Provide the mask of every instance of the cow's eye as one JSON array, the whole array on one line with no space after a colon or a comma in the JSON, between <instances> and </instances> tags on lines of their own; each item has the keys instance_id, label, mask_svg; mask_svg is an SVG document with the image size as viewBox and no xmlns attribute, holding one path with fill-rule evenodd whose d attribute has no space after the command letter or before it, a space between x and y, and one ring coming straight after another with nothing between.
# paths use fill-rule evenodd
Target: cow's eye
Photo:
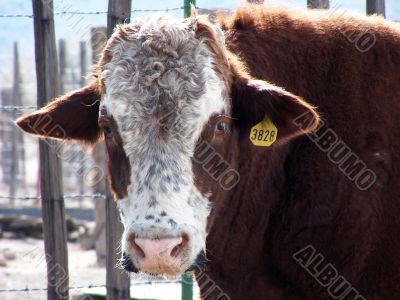
<instances>
[{"instance_id":1,"label":"cow's eye","mask_svg":"<svg viewBox=\"0 0 400 300\"><path fill-rule=\"evenodd\" d=\"M222 134L227 133L231 132L230 131L230 127L228 123L223 121L221 121L217 123L215 129L216 133Z\"/></svg>"},{"instance_id":2,"label":"cow's eye","mask_svg":"<svg viewBox=\"0 0 400 300\"><path fill-rule=\"evenodd\" d=\"M106 138L108 138L112 137L112 132L113 134L111 127L109 126L103 126L101 127L104 134Z\"/></svg>"}]
</instances>

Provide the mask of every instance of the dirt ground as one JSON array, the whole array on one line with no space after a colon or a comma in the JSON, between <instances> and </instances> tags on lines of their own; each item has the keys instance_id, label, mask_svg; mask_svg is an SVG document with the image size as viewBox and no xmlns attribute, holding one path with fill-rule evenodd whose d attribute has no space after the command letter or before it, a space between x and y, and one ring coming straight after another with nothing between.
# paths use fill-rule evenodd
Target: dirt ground
<instances>
[{"instance_id":1,"label":"dirt ground","mask_svg":"<svg viewBox=\"0 0 400 300\"><path fill-rule=\"evenodd\" d=\"M32 299L37 300L46 299L46 291L18 292L1 292L1 290L7 289L46 288L46 268L44 252L43 240L27 238L25 239L18 239L2 238L0 241L0 300ZM98 267L96 263L96 255L94 250L85 251L81 250L78 243L68 243L69 259L70 286L78 286L101 285L105 285L105 268ZM131 294L133 298L145 299L176 300L180 299L181 289L180 284L162 283L147 285L136 285L131 287ZM138 282L149 279L139 276L131 277L131 282ZM70 296L80 294L86 290L70 290ZM96 291L101 294L105 292L104 288L90 289L91 292ZM198 290L196 286L194 291L195 297L194 299L198 298Z\"/></svg>"}]
</instances>

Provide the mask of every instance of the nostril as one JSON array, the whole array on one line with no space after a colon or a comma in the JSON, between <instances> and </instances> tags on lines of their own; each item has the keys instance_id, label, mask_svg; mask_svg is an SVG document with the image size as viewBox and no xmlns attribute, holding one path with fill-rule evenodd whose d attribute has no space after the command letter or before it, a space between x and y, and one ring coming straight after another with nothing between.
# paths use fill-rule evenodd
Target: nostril
<instances>
[{"instance_id":1,"label":"nostril","mask_svg":"<svg viewBox=\"0 0 400 300\"><path fill-rule=\"evenodd\" d=\"M179 256L180 253L182 248L182 243L180 243L180 244L176 246L172 249L171 254L172 257L176 257Z\"/></svg>"},{"instance_id":2,"label":"nostril","mask_svg":"<svg viewBox=\"0 0 400 300\"><path fill-rule=\"evenodd\" d=\"M177 237L162 237L152 238L144 237L140 238L134 235L128 236L129 251L133 261L141 271L152 273L169 273L174 274L180 270L182 264L186 258L185 252L187 252L189 244L189 240L188 236L184 235Z\"/></svg>"},{"instance_id":3,"label":"nostril","mask_svg":"<svg viewBox=\"0 0 400 300\"><path fill-rule=\"evenodd\" d=\"M141 248L136 242L136 238L135 234L131 234L128 239L128 242L131 248L133 253L137 258L141 259L145 258L145 253Z\"/></svg>"},{"instance_id":4,"label":"nostril","mask_svg":"<svg viewBox=\"0 0 400 300\"><path fill-rule=\"evenodd\" d=\"M172 257L176 257L180 255L183 251L187 245L187 239L182 237L155 238L139 238L132 236L129 239L130 248L136 258L140 260L158 260L162 258L167 260Z\"/></svg>"},{"instance_id":5,"label":"nostril","mask_svg":"<svg viewBox=\"0 0 400 300\"><path fill-rule=\"evenodd\" d=\"M145 258L145 253L138 244L134 243L132 246L133 250L137 257L141 259Z\"/></svg>"},{"instance_id":6,"label":"nostril","mask_svg":"<svg viewBox=\"0 0 400 300\"><path fill-rule=\"evenodd\" d=\"M186 235L183 235L182 238L182 242L177 245L172 249L171 254L172 257L176 257L175 258L180 256L186 247L188 242L188 239Z\"/></svg>"}]
</instances>

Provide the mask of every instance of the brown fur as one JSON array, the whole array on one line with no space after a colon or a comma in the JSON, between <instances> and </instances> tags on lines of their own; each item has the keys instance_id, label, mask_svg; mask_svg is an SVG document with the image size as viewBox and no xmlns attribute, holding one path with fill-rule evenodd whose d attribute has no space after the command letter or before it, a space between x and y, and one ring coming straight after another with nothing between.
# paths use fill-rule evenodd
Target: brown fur
<instances>
[{"instance_id":1,"label":"brown fur","mask_svg":"<svg viewBox=\"0 0 400 300\"><path fill-rule=\"evenodd\" d=\"M224 46L218 40L213 29L211 24L205 19L200 17L201 18L196 18L192 21L196 23L196 37L200 39L205 38L207 45L214 54L216 63L215 67L222 80L226 83L228 90L232 83L232 75L231 66L229 60L229 54Z\"/></svg>"},{"instance_id":2,"label":"brown fur","mask_svg":"<svg viewBox=\"0 0 400 300\"><path fill-rule=\"evenodd\" d=\"M66 139L73 139L87 144L91 144L97 141L100 137L101 132L97 123L100 100L100 95L96 83L92 83L91 85L72 92L58 98L39 110L18 119L16 123L20 128L29 133L40 136L44 136L61 140Z\"/></svg>"},{"instance_id":3,"label":"brown fur","mask_svg":"<svg viewBox=\"0 0 400 300\"><path fill-rule=\"evenodd\" d=\"M219 24L225 33L227 49L222 50L211 24L199 19L197 35L208 37L208 45L215 54L218 62L216 69L230 88L231 110L223 120L230 125L230 132L221 133L216 130L220 117L213 117L205 127L199 142L206 141L241 175L241 180L233 190L225 191L199 164L193 163L197 187L204 192L212 191L213 210L208 222L207 256L209 261L204 272L197 273L201 291L205 299L217 299L217 293L203 284L210 279L232 299L315 300L330 299L326 288L321 287L291 256L299 250L310 244L350 282L365 299L396 299L400 297L400 266L398 237L400 233L399 174L400 159L397 153L400 146L400 129L396 112L400 110L398 85L400 81L400 31L393 25L377 17L357 18L319 12L308 12L267 8L247 5L241 8L231 17L220 17ZM343 173L309 138L299 136L316 128L319 119L313 107L318 107L326 128L331 128L377 175L377 182L367 190L361 191ZM26 124L49 112L66 130L68 138L96 140L99 134L97 122L89 128L87 122L93 122L97 107L93 107L91 112L77 108L75 104L92 103L102 89L100 64L97 72L99 83L95 88L84 89L88 94L88 99L79 98L82 92L71 96L74 112L61 101L51 104L44 110L19 120L18 125L28 132L45 135L45 130L33 131ZM124 197L130 170L124 169L118 173L121 164L127 164L125 154L121 151L120 140L116 134L107 144L113 170L109 172L116 197ZM278 142L267 148L254 147L248 139L250 128L261 120L266 113L277 125L280 133ZM360 52L348 37L364 33L371 29L376 38L376 43L369 51ZM304 132L293 125L293 118L307 111L311 113L311 121ZM77 117L77 122L71 126L65 111ZM107 62L111 58L105 47L102 62ZM312 135L322 140L323 127ZM209 167L218 167L212 162Z\"/></svg>"},{"instance_id":4,"label":"brown fur","mask_svg":"<svg viewBox=\"0 0 400 300\"><path fill-rule=\"evenodd\" d=\"M326 288L321 287L292 257L295 252L309 244L313 245L360 293L365 299L396 299L400 297L400 261L398 257L400 243L396 237L400 235L399 206L399 170L400 160L398 155L400 130L396 112L400 110L398 85L400 81L400 31L393 25L378 18L355 18L318 12L306 13L297 11L269 9L249 5L238 10L233 17L219 21L225 31L227 48L240 57L253 77L269 81L284 87L290 92L305 98L317 107L327 125L377 174L377 181L368 191L361 191L306 137L298 138L290 143L260 150L248 143L248 128L241 126L233 132L229 143L223 145L221 151L243 176L235 191L226 192L220 191L215 196L210 235L207 242L209 263L206 273L233 299L331 299ZM371 29L376 36L376 44L369 51L362 53L339 30L359 34ZM234 101L245 101L241 96ZM203 293L207 294L207 287L203 287Z\"/></svg>"},{"instance_id":5,"label":"brown fur","mask_svg":"<svg viewBox=\"0 0 400 300\"><path fill-rule=\"evenodd\" d=\"M128 193L127 188L130 183L130 179L131 169L129 160L123 148L123 142L118 130L118 126L113 117L108 114L107 110L103 107L100 112L99 121L100 128L103 129L107 153L107 162L108 176L110 183L111 189L114 195L115 200L127 197Z\"/></svg>"}]
</instances>

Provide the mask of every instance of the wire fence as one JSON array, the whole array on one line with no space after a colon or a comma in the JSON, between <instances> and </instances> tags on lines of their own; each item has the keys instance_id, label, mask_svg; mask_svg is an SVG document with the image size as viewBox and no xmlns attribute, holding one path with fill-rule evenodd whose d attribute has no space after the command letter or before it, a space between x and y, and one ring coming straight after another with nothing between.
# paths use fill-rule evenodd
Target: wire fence
<instances>
[{"instance_id":1,"label":"wire fence","mask_svg":"<svg viewBox=\"0 0 400 300\"><path fill-rule=\"evenodd\" d=\"M68 194L63 196L63 200L68 200L66 199L73 200L87 199L94 200L99 200L99 199L103 200L107 199L106 195L100 194L96 193L98 194L74 194L68 195ZM8 105L0 105L0 111L7 111L9 112L20 111L36 109L38 108L37 106L29 105L18 106ZM41 196L29 195L14 196L8 195L0 195L0 199L11 200L41 200Z\"/></svg>"},{"instance_id":2,"label":"wire fence","mask_svg":"<svg viewBox=\"0 0 400 300\"><path fill-rule=\"evenodd\" d=\"M64 194L63 199L84 199L82 198L94 200L100 199L104 200L107 199L106 195L100 194L74 194L72 195L65 195ZM40 196L29 195L17 196L4 196L0 195L0 199L17 200L41 200Z\"/></svg>"},{"instance_id":3,"label":"wire fence","mask_svg":"<svg viewBox=\"0 0 400 300\"><path fill-rule=\"evenodd\" d=\"M99 15L106 14L109 12L105 11L86 11L88 12L82 11L60 11L58 12L54 12L55 17L56 16L63 15ZM184 10L184 6L180 6L178 7L167 8L161 9L135 9L131 10L131 13L162 12L167 12L171 11ZM31 14L0 14L0 18L32 18L35 17ZM195 6L196 9L202 9L201 7Z\"/></svg>"},{"instance_id":4,"label":"wire fence","mask_svg":"<svg viewBox=\"0 0 400 300\"><path fill-rule=\"evenodd\" d=\"M74 194L68 195L68 194L63 196L62 200L80 200L84 199L95 200L103 200L107 199L105 195L96 193L98 194ZM34 105L0 105L0 111L9 112L13 112L17 111L22 112L26 110L33 110L39 108ZM22 195L18 196L8 195L0 195L0 199L9 200L41 200L41 196L31 195ZM4 147L6 143L3 143L3 147ZM4 149L1 151L4 152ZM3 130L4 132L4 127Z\"/></svg>"},{"instance_id":5,"label":"wire fence","mask_svg":"<svg viewBox=\"0 0 400 300\"><path fill-rule=\"evenodd\" d=\"M22 105L21 101L15 101L15 90L11 90L10 99L5 101L5 97L1 94L3 103L0 106L0 113L4 113L5 118L0 121L0 136L2 140L1 151L4 166L11 170L5 162L16 157L11 154L17 152L17 148L16 144L21 144L29 154L25 155L22 151L21 157L36 155L36 152L32 150L32 147L27 147L27 143L23 139L19 141L16 137L20 132L14 127L12 122L19 114L40 108L40 105ZM20 185L18 181L22 181L19 176L22 169L25 177L28 173L22 165L15 165L17 177L13 177L17 183L14 189L19 190L20 194L15 191L10 191L9 195L0 195L0 200L10 200L10 204L15 205L14 200L43 200L41 196L35 195L39 188L39 184L33 185L29 179L29 191ZM184 290L193 289L193 284L192 280L186 281L185 276L180 280L159 280L155 279L136 281L130 281L130 286L137 286L163 284L182 284L182 299L191 299L191 292L184 296ZM72 285L65 288L69 291L99 288L107 289L107 294L112 290L122 288L122 284L115 285L111 284L116 280L109 280L116 272L107 262L106 274L107 282L103 284ZM92 189L88 194L82 187L75 194L75 185L74 189L70 189L61 199L51 199L51 201L76 200L88 199L91 200L105 200L109 197ZM4 288L0 288L0 294L15 293L52 292L51 283L47 282L48 287L41 287L39 282L39 287L34 287L23 284L19 287ZM67 10L53 12L53 16L76 15L107 15L109 11L89 11ZM141 13L167 12L176 11L186 11L187 6L180 6L161 9L132 9L130 14ZM11 18L24 18L33 19L36 15L23 13L9 14L2 13L0 18L4 19ZM107 249L107 258L111 257L115 255ZM70 180L74 176L65 176L65 172L63 178ZM0 180L7 184L3 173L2 176ZM13 147L8 148L6 143L11 143ZM84 159L77 162L83 166ZM13 129L12 134L8 133L11 127ZM116 242L111 242L112 246L116 246ZM110 227L108 220L105 226ZM58 205L61 203L57 202L51 205ZM36 174L31 169L30 174ZM46 201L41 204L47 206ZM46 256L49 250L46 250ZM36 188L36 192L32 188ZM47 229L43 228L44 232Z\"/></svg>"},{"instance_id":6,"label":"wire fence","mask_svg":"<svg viewBox=\"0 0 400 300\"><path fill-rule=\"evenodd\" d=\"M46 291L49 289L47 288L33 288L25 287L27 288L11 289L0 289L0 293L6 293L25 292L27 293L32 292ZM90 289L95 288L104 288L107 286L104 284L100 285L96 285L80 286L72 286L68 287L68 290Z\"/></svg>"},{"instance_id":7,"label":"wire fence","mask_svg":"<svg viewBox=\"0 0 400 300\"><path fill-rule=\"evenodd\" d=\"M181 284L184 282L181 280L149 280L147 281L141 281L131 282L131 286L147 285L166 284ZM33 292L46 291L49 289L47 288L32 288L26 287L24 288L23 288L0 289L0 293L7 293L26 292L26 293ZM70 286L69 285L68 290L77 290L86 289L101 288L105 288L108 286L105 284L90 284L88 285L74 286Z\"/></svg>"},{"instance_id":8,"label":"wire fence","mask_svg":"<svg viewBox=\"0 0 400 300\"><path fill-rule=\"evenodd\" d=\"M37 106L31 106L27 105L21 106L3 105L0 105L0 110L5 111L11 111L26 110L37 109Z\"/></svg>"}]
</instances>

